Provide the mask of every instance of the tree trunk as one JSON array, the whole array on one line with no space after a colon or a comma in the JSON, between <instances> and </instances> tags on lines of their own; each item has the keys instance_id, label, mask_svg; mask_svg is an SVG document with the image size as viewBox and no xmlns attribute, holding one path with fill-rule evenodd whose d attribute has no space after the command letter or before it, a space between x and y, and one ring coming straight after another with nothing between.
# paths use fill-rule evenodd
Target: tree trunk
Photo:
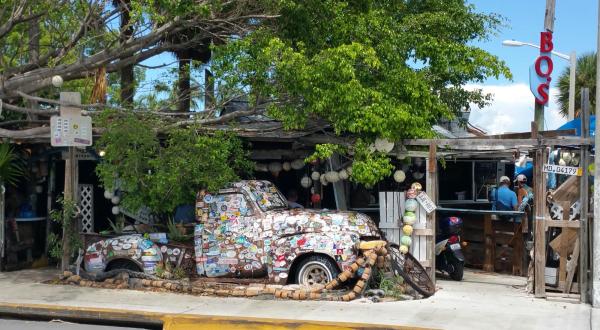
<instances>
[{"instance_id":1,"label":"tree trunk","mask_svg":"<svg viewBox=\"0 0 600 330\"><path fill-rule=\"evenodd\" d=\"M39 60L40 38L39 19L34 19L29 22L28 31L28 39L29 63L33 64L38 62ZM33 100L28 101L30 109L38 109L38 102ZM36 115L29 115L28 119L34 120L38 119Z\"/></svg>"},{"instance_id":2,"label":"tree trunk","mask_svg":"<svg viewBox=\"0 0 600 330\"><path fill-rule=\"evenodd\" d=\"M179 57L178 84L178 93L177 112L190 112L191 106L191 72L190 74L191 66L191 59L187 58L183 58L177 55ZM184 55L183 57L188 57Z\"/></svg>"},{"instance_id":3,"label":"tree trunk","mask_svg":"<svg viewBox=\"0 0 600 330\"><path fill-rule=\"evenodd\" d=\"M120 100L123 105L133 103L135 88L134 65L129 65L124 67L120 71L121 86L120 95ZM133 27L130 23L130 15L129 11L130 7L130 0L115 0L120 8L121 15L120 28L120 43L123 45L132 35L134 31Z\"/></svg>"}]
</instances>

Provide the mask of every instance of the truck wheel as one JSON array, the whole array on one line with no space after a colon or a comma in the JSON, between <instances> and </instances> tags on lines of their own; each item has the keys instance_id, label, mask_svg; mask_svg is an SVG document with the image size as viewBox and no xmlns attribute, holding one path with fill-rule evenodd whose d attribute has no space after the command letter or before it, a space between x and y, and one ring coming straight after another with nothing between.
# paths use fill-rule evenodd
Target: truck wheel
<instances>
[{"instance_id":1,"label":"truck wheel","mask_svg":"<svg viewBox=\"0 0 600 330\"><path fill-rule=\"evenodd\" d=\"M116 270L118 269L129 270L137 272L141 272L141 270L139 266L133 262L129 260L123 259L112 260L108 265L107 264L106 271Z\"/></svg>"},{"instance_id":2,"label":"truck wheel","mask_svg":"<svg viewBox=\"0 0 600 330\"><path fill-rule=\"evenodd\" d=\"M297 268L296 279L297 284L305 285L326 284L335 278L339 273L339 271L336 264L327 257L319 255L312 255L301 261Z\"/></svg>"}]
</instances>

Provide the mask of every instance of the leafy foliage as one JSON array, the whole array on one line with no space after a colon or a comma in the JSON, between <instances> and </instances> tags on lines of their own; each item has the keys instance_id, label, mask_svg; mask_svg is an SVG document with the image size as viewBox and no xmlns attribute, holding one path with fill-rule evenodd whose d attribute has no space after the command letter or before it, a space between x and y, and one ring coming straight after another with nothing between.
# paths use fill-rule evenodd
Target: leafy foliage
<instances>
[{"instance_id":1,"label":"leafy foliage","mask_svg":"<svg viewBox=\"0 0 600 330\"><path fill-rule=\"evenodd\" d=\"M74 230L74 226L77 213L77 206L75 202L69 199L65 199L61 196L57 201L61 208L60 210L52 210L49 217L55 222L59 224L61 228L69 228L66 239L70 242L70 255L74 255L79 249L83 247L83 244L78 233ZM58 235L51 233L48 238L49 253L52 258L60 260L63 254L63 240L62 235Z\"/></svg>"},{"instance_id":2,"label":"leafy foliage","mask_svg":"<svg viewBox=\"0 0 600 330\"><path fill-rule=\"evenodd\" d=\"M14 152L12 147L7 143L0 143L0 184L6 184L15 185L18 183L18 179L25 174L24 169L22 162Z\"/></svg>"},{"instance_id":3,"label":"leafy foliage","mask_svg":"<svg viewBox=\"0 0 600 330\"><path fill-rule=\"evenodd\" d=\"M226 91L248 90L250 104L268 103L268 115L282 121L287 129L301 129L311 120L321 120L330 125L336 135L357 137L357 143L346 151L353 153L358 170L351 175L356 181L371 185L391 173L391 165L384 155L372 154L364 145L379 137L395 141L404 138L425 138L434 136L431 126L441 119L452 119L458 112L467 110L472 102L481 106L491 99L479 90L468 90L463 87L468 82L483 82L487 77L510 76L507 66L496 57L472 45L473 41L486 39L502 24L502 18L496 15L478 13L463 1L422 0L418 1L355 1L309 0L307 1L283 1L279 19L272 24L267 22L257 31L217 49L213 60L216 76L223 77L220 95L228 95ZM318 151L312 158L317 158L323 154Z\"/></svg>"},{"instance_id":4,"label":"leafy foliage","mask_svg":"<svg viewBox=\"0 0 600 330\"><path fill-rule=\"evenodd\" d=\"M157 214L170 213L179 205L193 202L196 193L201 187L216 191L226 183L240 179L238 175L249 173L253 164L247 160L247 153L244 149L241 141L233 135L220 132L210 135L199 133L195 127L173 129L166 135L160 136L156 129L159 125L155 118L127 113L105 112L101 125L107 129L97 143L97 148L105 150L104 160L97 167L97 173L104 186L108 189L119 189L123 191L122 205L129 209L136 210L145 205Z\"/></svg>"},{"instance_id":5,"label":"leafy foliage","mask_svg":"<svg viewBox=\"0 0 600 330\"><path fill-rule=\"evenodd\" d=\"M581 88L589 88L590 92L590 109L591 115L595 113L596 68L596 53L591 53L580 56L577 60L576 68L575 91L575 118L580 116L582 107L581 102ZM570 73L570 68L566 68L559 76L557 86L559 90L557 102L559 106L559 111L564 117L568 117L569 97Z\"/></svg>"}]
</instances>

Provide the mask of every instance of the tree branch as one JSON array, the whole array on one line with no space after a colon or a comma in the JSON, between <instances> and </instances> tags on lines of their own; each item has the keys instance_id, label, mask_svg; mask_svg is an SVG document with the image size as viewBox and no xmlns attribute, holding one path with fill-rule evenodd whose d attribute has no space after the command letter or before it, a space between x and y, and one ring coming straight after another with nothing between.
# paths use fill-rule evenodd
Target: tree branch
<instances>
[{"instance_id":1,"label":"tree branch","mask_svg":"<svg viewBox=\"0 0 600 330\"><path fill-rule=\"evenodd\" d=\"M23 139L41 137L47 137L50 133L50 127L38 127L34 128L20 130L9 130L0 128L0 137L4 138L19 139Z\"/></svg>"}]
</instances>

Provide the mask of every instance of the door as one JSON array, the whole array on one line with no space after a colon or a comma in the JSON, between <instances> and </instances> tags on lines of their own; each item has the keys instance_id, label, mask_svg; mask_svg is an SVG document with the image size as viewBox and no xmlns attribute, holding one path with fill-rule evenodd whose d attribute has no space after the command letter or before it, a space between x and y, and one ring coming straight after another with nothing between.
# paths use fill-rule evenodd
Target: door
<instances>
[{"instance_id":1,"label":"door","mask_svg":"<svg viewBox=\"0 0 600 330\"><path fill-rule=\"evenodd\" d=\"M257 217L258 213L242 193L229 193L214 196L207 193L202 200L206 206L207 216L203 215L205 220L201 232L202 241L201 250L202 255L200 259L203 263L203 271L209 277L229 276L234 277L245 277L262 276L265 272L262 244L260 237L261 226Z\"/></svg>"}]
</instances>

